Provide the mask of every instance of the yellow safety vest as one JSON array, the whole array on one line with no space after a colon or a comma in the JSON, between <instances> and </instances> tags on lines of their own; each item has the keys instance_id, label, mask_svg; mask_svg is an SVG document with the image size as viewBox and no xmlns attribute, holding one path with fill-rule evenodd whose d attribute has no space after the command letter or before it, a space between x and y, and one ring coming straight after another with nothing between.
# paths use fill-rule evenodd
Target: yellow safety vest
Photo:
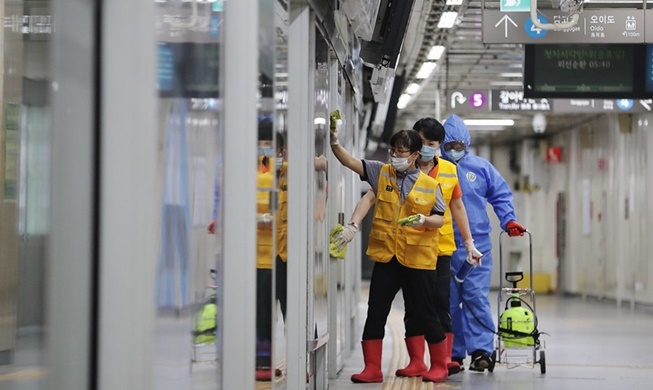
<instances>
[{"instance_id":1,"label":"yellow safety vest","mask_svg":"<svg viewBox=\"0 0 653 390\"><path fill-rule=\"evenodd\" d=\"M257 224L257 269L272 269L273 261L273 235L271 224ZM270 204L269 205L271 191L274 189L274 175L270 172L263 172L259 171L257 175L257 213L263 214L266 213L271 213Z\"/></svg>"},{"instance_id":2,"label":"yellow safety vest","mask_svg":"<svg viewBox=\"0 0 653 390\"><path fill-rule=\"evenodd\" d=\"M395 171L390 164L386 164L381 168L376 194L376 201L367 254L372 260L385 263L391 260L394 255L402 265L410 268L432 270L436 268L437 254L437 229L433 229L422 226L416 228L398 225L397 220L419 213L429 217L436 201L438 184L436 180L420 171L418 178L402 203L400 196Z\"/></svg>"},{"instance_id":3,"label":"yellow safety vest","mask_svg":"<svg viewBox=\"0 0 653 390\"><path fill-rule=\"evenodd\" d=\"M288 204L287 181L287 164L285 161L279 170L279 173L277 179L279 191L278 195L279 201L279 207L276 216L276 232L277 254L285 263L287 260L287 228Z\"/></svg>"},{"instance_id":4,"label":"yellow safety vest","mask_svg":"<svg viewBox=\"0 0 653 390\"><path fill-rule=\"evenodd\" d=\"M436 179L440 186L446 206L447 205L444 217L444 225L438 229L438 255L452 255L456 248L454 236L453 225L450 203L455 188L458 183L457 170L455 164L438 157L438 167Z\"/></svg>"}]
</instances>

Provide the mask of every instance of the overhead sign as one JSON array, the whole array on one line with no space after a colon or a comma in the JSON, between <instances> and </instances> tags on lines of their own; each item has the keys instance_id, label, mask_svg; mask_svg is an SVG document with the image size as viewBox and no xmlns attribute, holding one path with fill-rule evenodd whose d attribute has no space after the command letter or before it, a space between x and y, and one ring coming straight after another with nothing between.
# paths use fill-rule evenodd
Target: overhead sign
<instances>
[{"instance_id":1,"label":"overhead sign","mask_svg":"<svg viewBox=\"0 0 653 390\"><path fill-rule=\"evenodd\" d=\"M649 27L645 29L645 42L649 43L653 41L653 9L647 9L645 12L645 24Z\"/></svg>"},{"instance_id":2,"label":"overhead sign","mask_svg":"<svg viewBox=\"0 0 653 390\"><path fill-rule=\"evenodd\" d=\"M491 90L491 111L522 111L545 112L552 111L552 106L549 99L544 98L534 99L524 98L523 91L509 90Z\"/></svg>"},{"instance_id":3,"label":"overhead sign","mask_svg":"<svg viewBox=\"0 0 653 390\"><path fill-rule=\"evenodd\" d=\"M500 7L501 12L530 12L530 0L501 0Z\"/></svg>"},{"instance_id":4,"label":"overhead sign","mask_svg":"<svg viewBox=\"0 0 653 390\"><path fill-rule=\"evenodd\" d=\"M653 113L653 99L566 99L524 98L522 91L514 90L491 90L487 91L455 90L448 93L448 109L452 112L458 114L466 114L492 112L547 112L559 114L576 113Z\"/></svg>"},{"instance_id":5,"label":"overhead sign","mask_svg":"<svg viewBox=\"0 0 653 390\"><path fill-rule=\"evenodd\" d=\"M603 98L648 97L644 91L642 71L645 59L645 45L605 44L571 44L548 45L526 45L524 57L524 94L529 97L568 98Z\"/></svg>"},{"instance_id":6,"label":"overhead sign","mask_svg":"<svg viewBox=\"0 0 653 390\"><path fill-rule=\"evenodd\" d=\"M585 10L580 14L578 23L573 27L562 30L542 30L533 24L530 17L530 13L516 12L502 12L497 10L487 9L483 10L483 21L482 26L484 43L520 43L524 44L557 43L638 43L653 42L653 32L648 32L645 38L645 18L651 19L649 30L653 30L653 15L649 15L653 10L646 11L638 9L623 9L609 8L607 9L599 9ZM568 14L551 12L546 15L539 15L540 23L564 23L569 22L571 18Z\"/></svg>"},{"instance_id":7,"label":"overhead sign","mask_svg":"<svg viewBox=\"0 0 653 390\"><path fill-rule=\"evenodd\" d=\"M469 90L457 90L450 92L448 100L450 109L454 112L466 113L479 112L486 112L490 111L490 106L489 91Z\"/></svg>"},{"instance_id":8,"label":"overhead sign","mask_svg":"<svg viewBox=\"0 0 653 390\"><path fill-rule=\"evenodd\" d=\"M553 99L554 109L555 113L643 113L649 113L653 112L653 99Z\"/></svg>"}]
</instances>

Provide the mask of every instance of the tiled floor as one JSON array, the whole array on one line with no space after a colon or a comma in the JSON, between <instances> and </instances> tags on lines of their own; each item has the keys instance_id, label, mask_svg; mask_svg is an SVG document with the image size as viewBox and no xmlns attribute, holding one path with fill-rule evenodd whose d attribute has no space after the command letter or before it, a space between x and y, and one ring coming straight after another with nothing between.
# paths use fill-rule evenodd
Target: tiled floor
<instances>
[{"instance_id":1,"label":"tiled floor","mask_svg":"<svg viewBox=\"0 0 653 390\"><path fill-rule=\"evenodd\" d=\"M653 311L643 309L617 308L614 302L584 301L579 298L558 298L551 296L537 296L537 314L539 321L539 330L549 334L544 336L547 374L541 375L539 365L509 369L499 363L492 374L466 371L451 377L447 382L438 384L422 383L419 378L407 379L397 378L392 374L397 368L406 364L408 358L403 342L402 301L398 298L389 319L384 342L383 367L386 381L382 384L352 384L349 377L364 368L360 346L355 349L337 378L331 380L328 388L332 390L361 389L445 389L555 390L650 389L653 376L653 361L647 358L653 348ZM166 319L159 321L156 331L155 364L153 371L155 390L214 389L217 381L217 366L209 362L190 365L190 340L188 319L180 320ZM16 364L12 367L0 367L0 390L35 390L47 388L47 378L41 364L38 352L41 345L38 337L32 335L19 340L19 349L16 353ZM257 384L257 389L271 388L270 382ZM212 360L210 348L204 356L208 361ZM366 305L361 303L360 309L364 313ZM491 302L497 302L494 294Z\"/></svg>"},{"instance_id":2,"label":"tiled floor","mask_svg":"<svg viewBox=\"0 0 653 390\"><path fill-rule=\"evenodd\" d=\"M384 370L385 380L384 384L357 385L350 382L349 377L363 368L363 361L360 349L356 350L338 377L331 382L330 389L335 390L374 388L387 390L392 389L430 389L434 388L511 390L532 389L564 390L605 389L650 389L653 376L653 361L647 359L653 347L653 314L644 310L619 309L612 302L583 301L579 298L557 298L550 296L537 296L537 315L539 322L538 330L549 334L541 337L545 343L544 350L546 354L546 374L540 374L540 365L510 368L498 363L492 374L466 371L451 377L446 383L428 384L416 379L395 378L393 374L397 360L405 364L407 357L405 349L396 347L396 342L403 344L403 325L401 321L401 310L394 311L389 321L384 347ZM399 350L401 355L398 359L391 355ZM497 302L494 294L491 302Z\"/></svg>"}]
</instances>

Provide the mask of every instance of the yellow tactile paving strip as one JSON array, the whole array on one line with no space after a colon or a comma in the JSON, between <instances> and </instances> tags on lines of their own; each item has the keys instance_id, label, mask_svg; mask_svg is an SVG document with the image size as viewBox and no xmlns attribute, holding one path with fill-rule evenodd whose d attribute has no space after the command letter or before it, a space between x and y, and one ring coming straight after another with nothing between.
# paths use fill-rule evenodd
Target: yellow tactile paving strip
<instances>
[{"instance_id":1,"label":"yellow tactile paving strip","mask_svg":"<svg viewBox=\"0 0 653 390\"><path fill-rule=\"evenodd\" d=\"M462 383L437 383L423 382L421 377L410 378L396 377L394 373L397 369L405 367L409 362L409 357L404 342L403 310L393 308L388 318L387 324L392 336L392 356L389 368L384 374L384 382L382 386L382 390L419 390L442 389L462 389ZM428 349L425 354L425 362L430 365L429 360Z\"/></svg>"}]
</instances>

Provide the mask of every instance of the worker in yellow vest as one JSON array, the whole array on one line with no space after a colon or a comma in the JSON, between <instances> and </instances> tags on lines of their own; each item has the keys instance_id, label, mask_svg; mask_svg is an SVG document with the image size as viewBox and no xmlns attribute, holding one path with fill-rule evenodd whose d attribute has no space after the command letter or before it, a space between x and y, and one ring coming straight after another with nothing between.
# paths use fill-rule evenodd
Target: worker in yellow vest
<instances>
[{"instance_id":1,"label":"worker in yellow vest","mask_svg":"<svg viewBox=\"0 0 653 390\"><path fill-rule=\"evenodd\" d=\"M256 205L257 205L257 234L256 239L257 253L256 273L257 277L256 296L256 380L271 380L272 310L270 299L272 291L273 264L275 259L273 240L273 218L270 200L275 184L274 163L276 159L273 138L273 123L269 120L259 121L257 153L258 159Z\"/></svg>"},{"instance_id":2,"label":"worker in yellow vest","mask_svg":"<svg viewBox=\"0 0 653 390\"><path fill-rule=\"evenodd\" d=\"M476 249L470 228L467 215L462 198L463 194L458 181L456 166L452 163L436 156L445 135L444 126L434 118L421 118L414 124L413 128L418 131L422 139L423 144L418 162L418 166L422 171L437 179L441 187L447 208L444 218L444 225L438 231L438 249L435 290L438 315L445 331L447 346L447 366L449 375L461 372L461 365L452 359L453 336L450 312L450 301L451 258L456 249L453 226L454 219L465 242L467 257L471 258L470 263L478 264L483 254ZM406 368L397 371L397 376L416 376L426 368L424 364L424 338L420 333L420 329L415 318L414 310L420 310L406 303L405 310L406 342L410 358L410 363Z\"/></svg>"},{"instance_id":3,"label":"worker in yellow vest","mask_svg":"<svg viewBox=\"0 0 653 390\"><path fill-rule=\"evenodd\" d=\"M376 196L374 213L367 254L375 263L370 284L367 315L362 340L365 369L360 373L352 375L351 380L355 383L376 383L383 382L381 363L385 323L396 294L401 288L405 301L421 309L416 312L416 320L422 328L431 356L431 369L422 375L425 381L441 382L447 379L446 346L444 331L437 315L434 289L437 252L437 229L443 225L445 210L444 199L438 182L417 168L416 164L422 144L419 134L413 130L403 130L393 135L390 140L391 164L370 160L362 160L353 156L338 143L338 126L331 126L331 148L336 158L370 184Z\"/></svg>"},{"instance_id":4,"label":"worker in yellow vest","mask_svg":"<svg viewBox=\"0 0 653 390\"><path fill-rule=\"evenodd\" d=\"M444 217L444 225L438 230L436 280L434 287L438 316L445 331L447 346L447 359L448 374L452 375L461 371L460 364L451 360L453 336L449 311L450 282L451 274L450 266L451 256L456 249L453 234L452 215L460 229L463 237L466 241L468 254L480 258L481 254L474 246L463 202L455 165L438 157L437 152L445 134L442 124L435 119L426 117L419 120L414 124L413 129L418 131L422 140L422 146L417 165L424 173L436 179L440 185L447 207ZM397 376L415 377L423 375L427 370L424 360L425 342L423 333L415 320L414 311L420 309L412 307L408 301L405 306L406 344L410 359L408 366L395 372ZM347 226L334 239L339 246L345 245L352 240L358 230L354 227L360 223L377 199L371 189L358 203L351 218L354 225Z\"/></svg>"}]
</instances>

